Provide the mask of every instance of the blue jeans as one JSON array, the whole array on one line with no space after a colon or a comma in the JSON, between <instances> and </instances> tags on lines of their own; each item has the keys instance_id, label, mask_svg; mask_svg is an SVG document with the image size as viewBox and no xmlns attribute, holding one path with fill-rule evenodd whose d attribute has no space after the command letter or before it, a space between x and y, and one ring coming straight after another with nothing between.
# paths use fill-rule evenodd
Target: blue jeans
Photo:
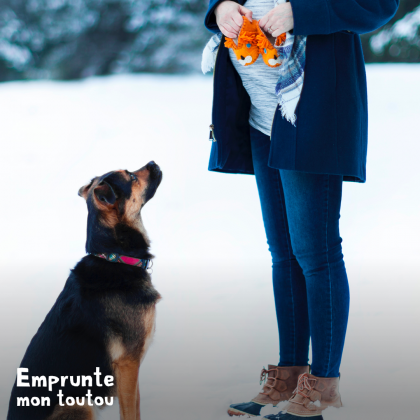
<instances>
[{"instance_id":1,"label":"blue jeans","mask_svg":"<svg viewBox=\"0 0 420 420\"><path fill-rule=\"evenodd\" d=\"M273 286L280 341L280 366L300 366L308 364L309 344L311 339L312 351L312 374L321 377L338 377L347 327L349 308L349 287L341 247L342 240L339 233L339 224L343 177L338 175L318 174L271 168L267 165L270 147L270 137L251 127L251 142L253 161L265 229L273 264Z\"/></svg>"}]
</instances>

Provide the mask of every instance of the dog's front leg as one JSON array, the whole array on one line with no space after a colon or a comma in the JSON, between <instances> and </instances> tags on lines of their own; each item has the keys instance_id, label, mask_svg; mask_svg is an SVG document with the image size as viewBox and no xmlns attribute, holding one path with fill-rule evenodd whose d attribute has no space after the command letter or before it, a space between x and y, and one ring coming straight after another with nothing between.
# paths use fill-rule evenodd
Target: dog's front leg
<instances>
[{"instance_id":1,"label":"dog's front leg","mask_svg":"<svg viewBox=\"0 0 420 420\"><path fill-rule=\"evenodd\" d=\"M141 420L140 417L140 394L139 387L139 383L137 380L137 384L136 401L136 420Z\"/></svg>"},{"instance_id":2,"label":"dog's front leg","mask_svg":"<svg viewBox=\"0 0 420 420\"><path fill-rule=\"evenodd\" d=\"M117 393L119 401L120 413L120 420L140 420L140 404L138 380L140 360L128 359L122 360L120 359L114 366L114 370L117 382Z\"/></svg>"}]
</instances>

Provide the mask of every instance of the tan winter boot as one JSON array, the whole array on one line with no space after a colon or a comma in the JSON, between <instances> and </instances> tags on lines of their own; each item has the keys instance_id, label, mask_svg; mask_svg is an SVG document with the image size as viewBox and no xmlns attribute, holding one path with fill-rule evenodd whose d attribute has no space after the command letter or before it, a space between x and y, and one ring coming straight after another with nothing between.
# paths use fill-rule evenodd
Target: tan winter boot
<instances>
[{"instance_id":1,"label":"tan winter boot","mask_svg":"<svg viewBox=\"0 0 420 420\"><path fill-rule=\"evenodd\" d=\"M341 396L339 392L339 378L325 378L317 377L310 374L306 373L299 376L297 388L293 391L293 395L290 399L289 402L283 411L295 416L304 417L312 417L321 415L322 411L331 406L338 408L342 407Z\"/></svg>"},{"instance_id":2,"label":"tan winter boot","mask_svg":"<svg viewBox=\"0 0 420 420\"><path fill-rule=\"evenodd\" d=\"M260 384L266 381L261 392L253 399L248 403L232 404L227 411L230 416L240 416L244 415L255 416L259 416L262 407L269 404L275 406L282 401L286 401L292 397L299 376L305 373L309 374L309 366L280 367L273 365L268 365L268 369L263 368L260 377Z\"/></svg>"}]
</instances>

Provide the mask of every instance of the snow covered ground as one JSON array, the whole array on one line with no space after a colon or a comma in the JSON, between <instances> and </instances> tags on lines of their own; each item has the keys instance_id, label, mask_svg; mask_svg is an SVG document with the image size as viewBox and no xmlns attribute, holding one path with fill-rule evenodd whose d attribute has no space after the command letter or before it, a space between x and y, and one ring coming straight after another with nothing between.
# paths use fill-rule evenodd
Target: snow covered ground
<instances>
[{"instance_id":1,"label":"snow covered ground","mask_svg":"<svg viewBox=\"0 0 420 420\"><path fill-rule=\"evenodd\" d=\"M26 346L57 297L72 266L84 255L86 207L76 191L94 176L119 168L134 170L153 159L161 166L165 177L154 199L144 208L143 218L156 254L153 281L164 298L158 306L157 334L141 369L142 419L223 420L229 403L250 400L259 390L259 372L263 365L278 362L277 330L271 286L271 263L266 244L254 178L250 176L214 174L207 171L212 81L211 77L139 76L100 77L80 82L21 82L0 84L1 153L0 158L1 192L0 295L1 343L0 418L5 418L10 390ZM418 404L420 300L420 204L419 171L420 65L368 66L370 129L367 184L345 183L341 222L344 252L351 286L351 316L342 367L341 390L345 408L325 412L325 419L413 420L418 418ZM101 416L105 420L117 419L116 405Z\"/></svg>"}]
</instances>

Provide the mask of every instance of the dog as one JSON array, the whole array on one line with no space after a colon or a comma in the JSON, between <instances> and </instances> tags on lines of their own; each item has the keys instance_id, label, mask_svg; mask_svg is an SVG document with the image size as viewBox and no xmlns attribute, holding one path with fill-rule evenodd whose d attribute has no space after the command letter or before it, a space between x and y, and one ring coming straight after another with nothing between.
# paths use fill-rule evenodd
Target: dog
<instances>
[{"instance_id":1,"label":"dog","mask_svg":"<svg viewBox=\"0 0 420 420\"><path fill-rule=\"evenodd\" d=\"M86 200L88 211L86 249L87 255L80 260L71 272L61 293L30 343L23 358L11 395L7 420L95 420L96 404L103 408L111 397L119 397L120 420L140 420L140 397L138 381L139 369L155 330L155 306L161 297L153 286L147 268L153 256L149 252L150 242L141 220L141 209L154 195L162 180L162 173L158 165L152 161L137 171L116 170L95 178L79 190L79 195ZM78 386L74 386L77 378L82 379ZM102 383L106 377L108 384Z\"/></svg>"}]
</instances>

